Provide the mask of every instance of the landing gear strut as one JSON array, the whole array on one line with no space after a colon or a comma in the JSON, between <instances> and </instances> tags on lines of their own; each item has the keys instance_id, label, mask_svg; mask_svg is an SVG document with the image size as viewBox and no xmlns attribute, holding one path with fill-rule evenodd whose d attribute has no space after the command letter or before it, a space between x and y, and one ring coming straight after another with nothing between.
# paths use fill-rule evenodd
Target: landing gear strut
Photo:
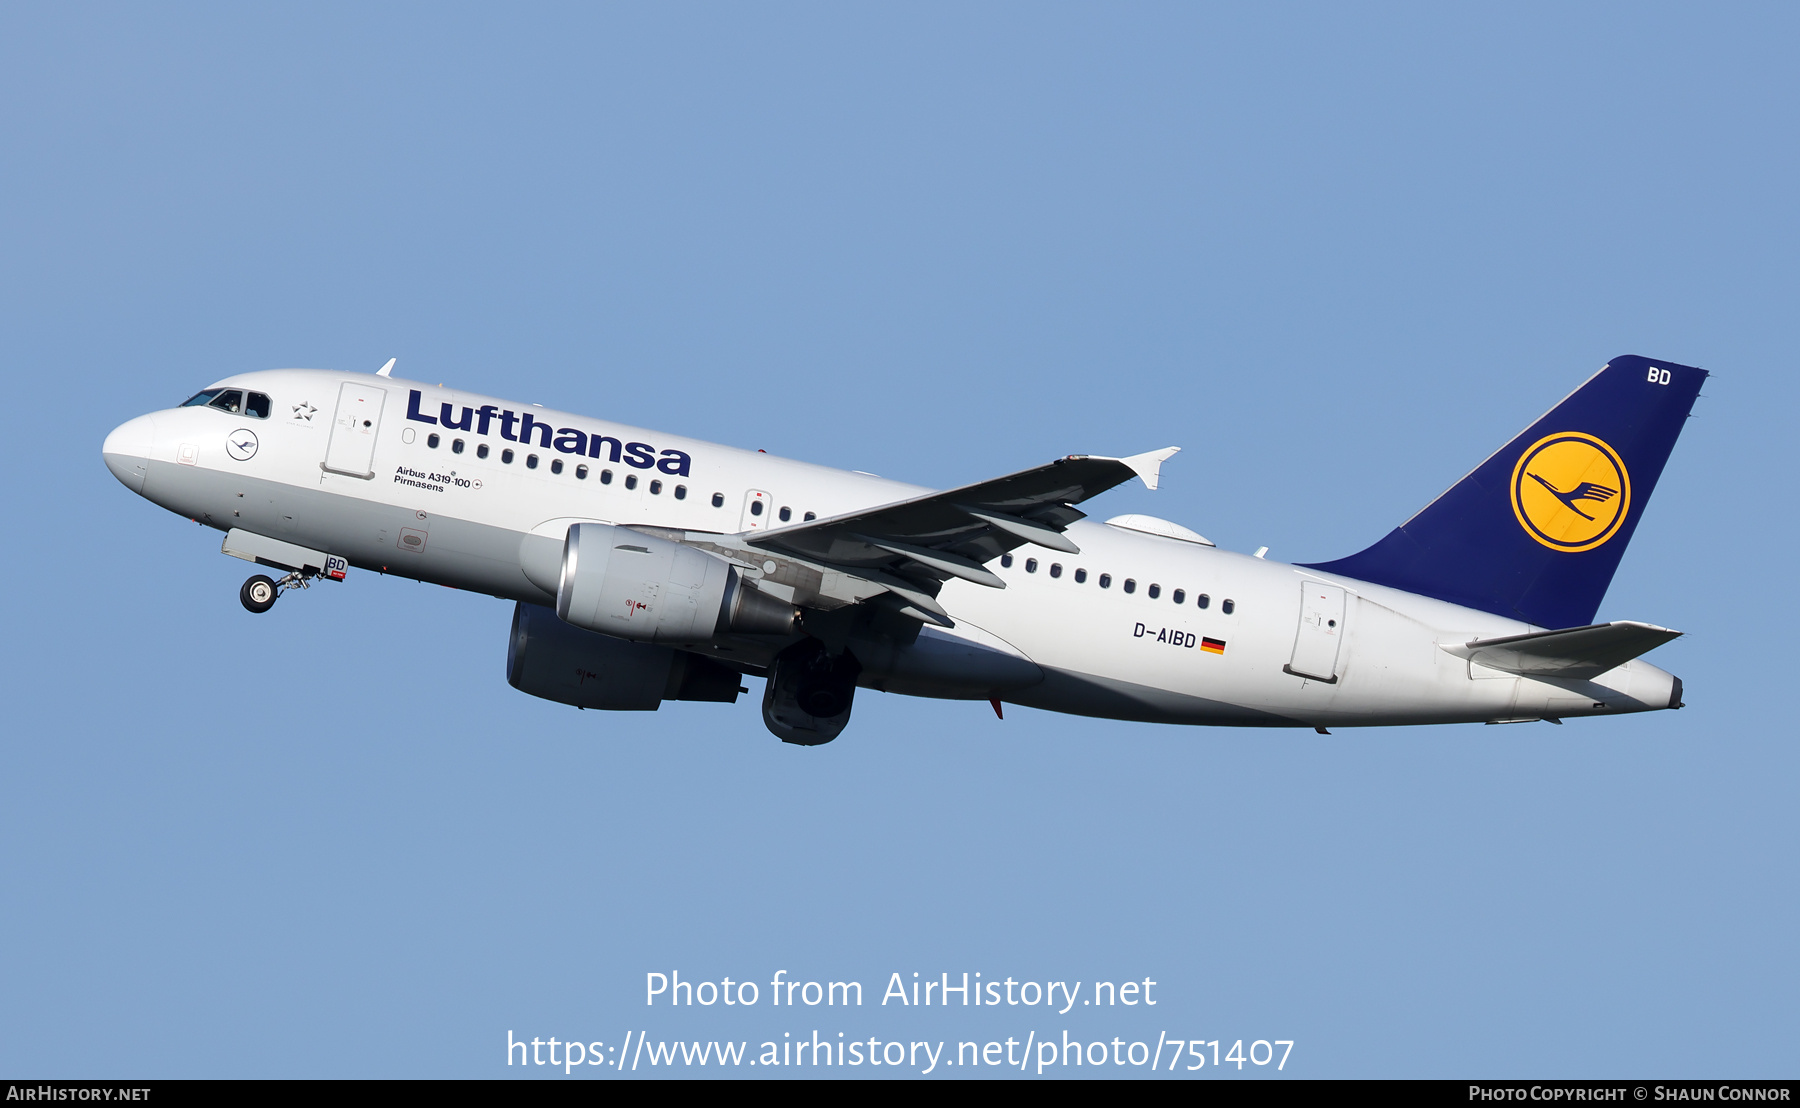
<instances>
[{"instance_id":1,"label":"landing gear strut","mask_svg":"<svg viewBox=\"0 0 1800 1108\"><path fill-rule=\"evenodd\" d=\"M272 608L282 592L297 588L309 588L311 573L304 571L295 571L289 573L278 581L262 574L253 575L245 581L240 590L240 601L249 612L261 614Z\"/></svg>"}]
</instances>

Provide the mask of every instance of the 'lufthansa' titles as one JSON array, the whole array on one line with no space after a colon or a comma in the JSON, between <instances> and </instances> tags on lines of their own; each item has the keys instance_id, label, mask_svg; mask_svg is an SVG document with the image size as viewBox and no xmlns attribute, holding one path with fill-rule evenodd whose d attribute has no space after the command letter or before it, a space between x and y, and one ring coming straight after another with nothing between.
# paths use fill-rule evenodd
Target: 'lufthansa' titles
<instances>
[{"instance_id":1,"label":"'lufthansa' titles","mask_svg":"<svg viewBox=\"0 0 1800 1108\"><path fill-rule=\"evenodd\" d=\"M458 415L456 404L440 403L437 417L421 412L422 392L415 389L410 391L407 419L487 437L495 423L502 439L524 445L618 463L641 470L655 469L672 476L690 476L691 457L683 451L668 449L658 452L652 445L640 442L623 442L617 437L539 422L532 412L519 413L490 404L475 408L463 405Z\"/></svg>"}]
</instances>

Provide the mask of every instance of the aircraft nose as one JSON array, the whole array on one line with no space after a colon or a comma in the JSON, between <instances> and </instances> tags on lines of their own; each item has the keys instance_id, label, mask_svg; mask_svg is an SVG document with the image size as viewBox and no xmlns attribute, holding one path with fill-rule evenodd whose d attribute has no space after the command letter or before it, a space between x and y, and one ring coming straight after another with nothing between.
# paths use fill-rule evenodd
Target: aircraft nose
<instances>
[{"instance_id":1,"label":"aircraft nose","mask_svg":"<svg viewBox=\"0 0 1800 1108\"><path fill-rule=\"evenodd\" d=\"M155 439L155 424L152 416L146 415L128 421L113 430L104 440L102 448L103 460L113 475L134 492L142 494L147 473L148 462Z\"/></svg>"}]
</instances>

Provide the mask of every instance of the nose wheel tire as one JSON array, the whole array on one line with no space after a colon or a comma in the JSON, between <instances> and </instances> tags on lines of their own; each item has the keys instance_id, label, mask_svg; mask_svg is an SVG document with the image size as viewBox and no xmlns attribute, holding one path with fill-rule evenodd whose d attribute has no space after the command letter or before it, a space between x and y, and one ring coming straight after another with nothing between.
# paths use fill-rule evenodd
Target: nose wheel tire
<instances>
[{"instance_id":1,"label":"nose wheel tire","mask_svg":"<svg viewBox=\"0 0 1800 1108\"><path fill-rule=\"evenodd\" d=\"M278 596L278 590L275 582L269 576L258 574L247 579L240 590L240 601L247 610L253 613L263 613L272 608Z\"/></svg>"}]
</instances>

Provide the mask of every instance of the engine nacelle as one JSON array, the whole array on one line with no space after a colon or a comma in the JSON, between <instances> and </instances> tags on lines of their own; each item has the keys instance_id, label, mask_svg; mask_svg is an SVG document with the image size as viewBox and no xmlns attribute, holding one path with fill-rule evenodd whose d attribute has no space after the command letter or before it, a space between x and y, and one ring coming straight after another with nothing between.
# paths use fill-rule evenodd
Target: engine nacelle
<instances>
[{"instance_id":1,"label":"engine nacelle","mask_svg":"<svg viewBox=\"0 0 1800 1108\"><path fill-rule=\"evenodd\" d=\"M754 634L790 634L797 624L795 608L753 588L729 562L694 548L614 525L580 522L570 528L565 542L557 593L557 616L576 627L639 643L701 643L725 631Z\"/></svg>"},{"instance_id":2,"label":"engine nacelle","mask_svg":"<svg viewBox=\"0 0 1800 1108\"><path fill-rule=\"evenodd\" d=\"M667 647L625 641L571 626L542 606L518 603L508 645L507 676L509 684L527 694L586 709L654 711L664 699L699 701L734 702L740 690L740 674L708 658Z\"/></svg>"},{"instance_id":3,"label":"engine nacelle","mask_svg":"<svg viewBox=\"0 0 1800 1108\"><path fill-rule=\"evenodd\" d=\"M630 641L655 643L704 641L713 637L730 578L729 564L700 550L608 524L582 523L571 526L565 540L555 614L574 626Z\"/></svg>"}]
</instances>

